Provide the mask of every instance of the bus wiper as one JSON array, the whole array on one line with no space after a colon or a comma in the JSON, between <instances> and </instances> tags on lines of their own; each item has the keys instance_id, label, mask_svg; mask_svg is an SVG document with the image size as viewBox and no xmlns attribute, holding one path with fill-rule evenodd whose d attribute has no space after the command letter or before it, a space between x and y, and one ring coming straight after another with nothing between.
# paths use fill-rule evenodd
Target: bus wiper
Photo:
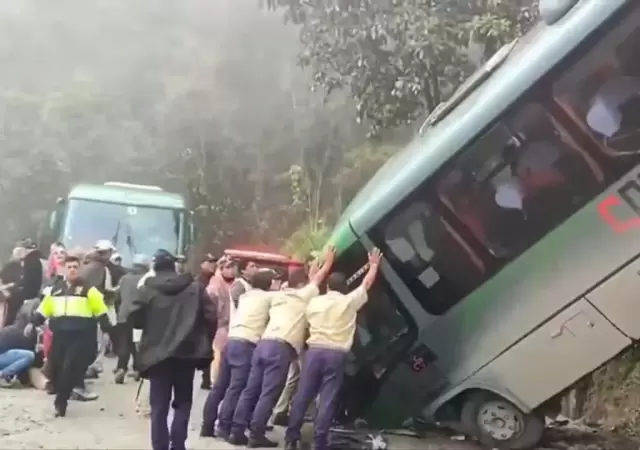
<instances>
[{"instance_id":1,"label":"bus wiper","mask_svg":"<svg viewBox=\"0 0 640 450\"><path fill-rule=\"evenodd\" d=\"M132 257L137 253L135 243L134 245L132 237L130 233L129 232L126 237L126 244L130 252Z\"/></svg>"},{"instance_id":2,"label":"bus wiper","mask_svg":"<svg viewBox=\"0 0 640 450\"><path fill-rule=\"evenodd\" d=\"M133 242L130 229L125 238L125 243L132 257L136 254L136 248ZM122 221L118 220L115 232L112 241L113 245L117 248L119 238L119 234L122 226Z\"/></svg>"},{"instance_id":3,"label":"bus wiper","mask_svg":"<svg viewBox=\"0 0 640 450\"><path fill-rule=\"evenodd\" d=\"M119 234L121 226L121 222L119 219L116 226L116 229L112 238L111 241L113 243L114 247L117 247L118 237L119 239Z\"/></svg>"}]
</instances>

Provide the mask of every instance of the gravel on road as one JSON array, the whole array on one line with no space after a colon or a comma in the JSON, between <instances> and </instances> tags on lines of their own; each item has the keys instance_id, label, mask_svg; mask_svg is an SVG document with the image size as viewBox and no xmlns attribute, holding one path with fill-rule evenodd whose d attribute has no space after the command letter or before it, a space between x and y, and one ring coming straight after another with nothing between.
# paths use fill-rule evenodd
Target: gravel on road
<instances>
[{"instance_id":1,"label":"gravel on road","mask_svg":"<svg viewBox=\"0 0 640 450\"><path fill-rule=\"evenodd\" d=\"M149 449L149 420L138 415L135 410L134 399L138 385L131 378L123 385L115 385L110 375L113 362L109 361L101 378L90 385L101 397L92 402L70 402L66 418L53 418L53 397L33 389L0 389L0 449L6 450L49 449L118 450ZM551 430L545 444L538 450L639 450L640 445L624 438L590 431L569 430ZM391 450L479 450L473 442L452 440L444 436L430 435L425 440L402 436L388 436ZM190 426L188 449L198 450L231 449L235 447L214 439L202 439L198 435L202 409L207 393L196 386ZM282 429L275 429L273 435L281 440L283 436Z\"/></svg>"}]
</instances>

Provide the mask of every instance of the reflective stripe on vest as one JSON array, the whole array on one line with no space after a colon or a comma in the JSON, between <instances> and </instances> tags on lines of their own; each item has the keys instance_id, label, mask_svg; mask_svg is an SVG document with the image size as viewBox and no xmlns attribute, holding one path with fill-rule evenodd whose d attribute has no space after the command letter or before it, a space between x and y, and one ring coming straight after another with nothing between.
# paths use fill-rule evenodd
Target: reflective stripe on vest
<instances>
[{"instance_id":1,"label":"reflective stripe on vest","mask_svg":"<svg viewBox=\"0 0 640 450\"><path fill-rule=\"evenodd\" d=\"M52 318L59 317L76 317L91 318L94 316L91 309L88 297L68 295L70 296L56 296L50 297L52 304Z\"/></svg>"}]
</instances>

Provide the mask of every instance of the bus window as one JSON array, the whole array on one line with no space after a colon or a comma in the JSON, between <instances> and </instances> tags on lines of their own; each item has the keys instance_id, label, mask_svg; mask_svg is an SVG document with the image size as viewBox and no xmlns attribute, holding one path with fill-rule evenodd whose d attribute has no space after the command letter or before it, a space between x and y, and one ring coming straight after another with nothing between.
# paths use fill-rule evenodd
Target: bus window
<instances>
[{"instance_id":1,"label":"bus window","mask_svg":"<svg viewBox=\"0 0 640 450\"><path fill-rule=\"evenodd\" d=\"M640 153L640 107L640 61L637 56L640 49L640 8L636 8L620 25L612 27L612 31L564 74L553 86L554 99L595 143L600 151L614 158L622 159L628 166L630 158L636 164Z\"/></svg>"},{"instance_id":2,"label":"bus window","mask_svg":"<svg viewBox=\"0 0 640 450\"><path fill-rule=\"evenodd\" d=\"M442 314L477 287L484 278L482 267L477 265L469 253L470 249L463 245L443 219L422 200L416 200L407 206L403 204L400 212L392 211L388 219L383 220L372 232L372 238L384 253L385 257L425 310L434 315Z\"/></svg>"},{"instance_id":3,"label":"bus window","mask_svg":"<svg viewBox=\"0 0 640 450\"><path fill-rule=\"evenodd\" d=\"M516 110L505 115L505 119L466 149L453 168L446 173L438 189L441 200L451 208L472 234L485 244L494 256L504 260L510 259L521 253L575 212L600 189L601 173L590 157L578 149L565 131L557 129L558 124L541 105L533 103L519 106Z\"/></svg>"}]
</instances>

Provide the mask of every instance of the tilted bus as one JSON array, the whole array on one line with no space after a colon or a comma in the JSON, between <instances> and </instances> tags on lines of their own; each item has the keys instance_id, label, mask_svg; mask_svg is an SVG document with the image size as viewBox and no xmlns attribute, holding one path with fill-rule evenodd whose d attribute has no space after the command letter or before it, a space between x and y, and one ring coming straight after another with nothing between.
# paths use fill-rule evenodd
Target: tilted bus
<instances>
[{"instance_id":1,"label":"tilted bus","mask_svg":"<svg viewBox=\"0 0 640 450\"><path fill-rule=\"evenodd\" d=\"M640 336L640 59L640 2L629 0L541 0L542 20L528 34L503 48L427 119L419 135L407 149L392 158L359 193L344 213L329 241L338 248L337 269L347 274L353 287L362 279L368 250L377 245L384 253L381 275L359 317L358 335L353 350L355 364L349 370L347 413L367 419L370 424L385 427L400 426L407 418L420 416L436 422L456 423L490 447L516 449L532 448L542 436L545 421L540 409L553 397L621 352Z\"/></svg>"},{"instance_id":2,"label":"tilted bus","mask_svg":"<svg viewBox=\"0 0 640 450\"><path fill-rule=\"evenodd\" d=\"M92 248L98 240L111 240L122 258L124 267L130 266L133 255L139 253L150 256L160 247L176 254L186 254L195 237L192 216L182 195L165 191L159 187L116 182L108 182L104 184L80 184L73 187L65 198L58 199L56 206L49 214L40 235L40 248L46 252L50 244L57 241L62 243L69 249L81 248L86 250Z\"/></svg>"}]
</instances>

